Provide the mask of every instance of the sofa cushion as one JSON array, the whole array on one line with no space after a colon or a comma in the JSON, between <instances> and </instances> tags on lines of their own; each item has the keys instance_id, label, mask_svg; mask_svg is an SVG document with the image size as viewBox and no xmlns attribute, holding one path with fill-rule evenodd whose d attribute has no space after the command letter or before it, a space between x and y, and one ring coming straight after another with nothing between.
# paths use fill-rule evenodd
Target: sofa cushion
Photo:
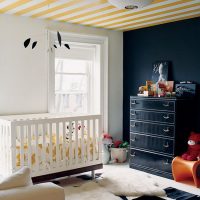
<instances>
[{"instance_id":1,"label":"sofa cushion","mask_svg":"<svg viewBox=\"0 0 200 200\"><path fill-rule=\"evenodd\" d=\"M8 177L5 178L0 181L0 190L4 190L12 188L28 186L33 184L32 182L31 175L31 171L28 167L24 167L18 171L14 173Z\"/></svg>"},{"instance_id":2,"label":"sofa cushion","mask_svg":"<svg viewBox=\"0 0 200 200\"><path fill-rule=\"evenodd\" d=\"M0 190L0 200L65 200L65 198L64 189L52 183L50 183L46 182L48 183L43 183L30 186L22 187L15 188L7 190Z\"/></svg>"}]
</instances>

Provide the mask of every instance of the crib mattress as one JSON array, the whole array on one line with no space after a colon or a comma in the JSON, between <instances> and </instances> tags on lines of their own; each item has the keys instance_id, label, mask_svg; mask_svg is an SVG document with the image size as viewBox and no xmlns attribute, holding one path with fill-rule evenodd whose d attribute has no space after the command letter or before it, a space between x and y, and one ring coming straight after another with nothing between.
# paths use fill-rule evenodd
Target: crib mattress
<instances>
[{"instance_id":1,"label":"crib mattress","mask_svg":"<svg viewBox=\"0 0 200 200\"><path fill-rule=\"evenodd\" d=\"M70 160L74 161L75 160L81 160L82 158L82 138L78 138L78 139L77 143L73 137L71 140L71 145L69 139L65 139L65 146L63 144L63 138L61 137L60 136L58 148L56 148L57 144L56 139L56 135L52 135L52 144L50 147L50 141L49 136L45 136L45 143L43 146L43 137L39 135L37 147L36 149L36 142L35 138L32 138L31 143L31 149L25 141L24 144L24 148L20 140L17 140L16 151L16 166L19 167L21 166L21 147L23 147L24 160L23 161L25 165L28 165L28 158L29 148L31 151L31 156L30 154L32 168L36 167L37 162L39 166L39 167L44 168L44 167L48 169L50 166L51 162L56 163L58 158L60 162L61 161L64 161L69 162ZM83 158L85 161L90 158L91 161L93 158L93 146L95 146L95 153L97 153L97 149L96 142L94 144L91 137L87 139L85 135L83 146ZM65 156L64 154L63 147L65 147ZM36 150L38 155L36 159L36 157ZM72 151L70 154L70 147ZM88 139L89 141L89 146L88 144ZM89 151L88 150L88 145L89 147ZM77 155L78 157L75 156ZM71 158L70 157L71 154Z\"/></svg>"}]
</instances>

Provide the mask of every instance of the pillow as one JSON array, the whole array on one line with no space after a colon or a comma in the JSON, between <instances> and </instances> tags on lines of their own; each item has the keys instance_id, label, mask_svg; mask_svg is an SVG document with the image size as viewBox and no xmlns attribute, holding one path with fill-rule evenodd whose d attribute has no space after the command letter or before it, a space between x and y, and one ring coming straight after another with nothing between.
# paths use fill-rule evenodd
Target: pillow
<instances>
[{"instance_id":1,"label":"pillow","mask_svg":"<svg viewBox=\"0 0 200 200\"><path fill-rule=\"evenodd\" d=\"M31 171L28 167L24 167L22 168L18 171L14 173L8 177L0 181L0 190L4 190L17 187L21 187L28 186L33 184L32 182L31 175Z\"/></svg>"}]
</instances>

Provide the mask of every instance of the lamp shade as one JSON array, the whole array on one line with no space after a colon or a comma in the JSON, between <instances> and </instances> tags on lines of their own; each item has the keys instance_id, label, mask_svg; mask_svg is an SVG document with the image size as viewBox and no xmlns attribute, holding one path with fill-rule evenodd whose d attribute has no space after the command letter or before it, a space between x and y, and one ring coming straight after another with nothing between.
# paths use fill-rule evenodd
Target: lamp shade
<instances>
[{"instance_id":1,"label":"lamp shade","mask_svg":"<svg viewBox=\"0 0 200 200\"><path fill-rule=\"evenodd\" d=\"M135 9L144 7L152 3L154 1L152 0L108 0L108 2L118 8L123 9Z\"/></svg>"}]
</instances>

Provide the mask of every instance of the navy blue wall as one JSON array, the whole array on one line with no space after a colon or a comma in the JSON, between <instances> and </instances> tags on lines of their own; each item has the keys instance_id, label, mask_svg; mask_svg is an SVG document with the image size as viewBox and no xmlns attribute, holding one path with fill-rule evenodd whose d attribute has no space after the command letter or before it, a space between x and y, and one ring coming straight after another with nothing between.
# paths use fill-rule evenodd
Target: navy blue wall
<instances>
[{"instance_id":1,"label":"navy blue wall","mask_svg":"<svg viewBox=\"0 0 200 200\"><path fill-rule=\"evenodd\" d=\"M156 61L165 60L171 61L171 73L170 79L175 81L190 80L194 81L200 84L200 18L197 18L171 23L142 29L130 31L124 33L124 78L123 87L124 91L123 104L123 117L124 135L124 139L129 139L129 101L130 95L136 95L140 85L145 85L145 80L150 80L152 72L152 63ZM199 114L197 117L197 125L194 129L199 132L200 128L200 100L198 100L199 104L198 106Z\"/></svg>"}]
</instances>

